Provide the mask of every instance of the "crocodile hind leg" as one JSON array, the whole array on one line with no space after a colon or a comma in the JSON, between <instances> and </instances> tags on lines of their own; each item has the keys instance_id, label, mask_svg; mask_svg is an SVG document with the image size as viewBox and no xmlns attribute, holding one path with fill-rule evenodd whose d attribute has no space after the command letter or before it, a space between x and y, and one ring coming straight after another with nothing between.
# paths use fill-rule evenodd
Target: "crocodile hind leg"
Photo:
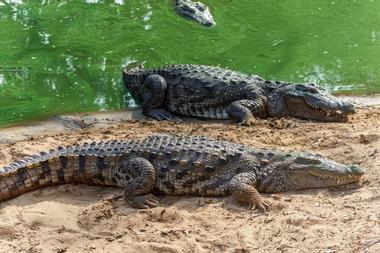
<instances>
[{"instance_id":1,"label":"crocodile hind leg","mask_svg":"<svg viewBox=\"0 0 380 253\"><path fill-rule=\"evenodd\" d=\"M125 187L124 197L127 203L136 208L148 208L157 207L159 203L156 197L151 193L155 184L156 178L156 172L152 164L147 160L143 158L134 158L124 161L116 171L114 175L118 186Z\"/></svg>"},{"instance_id":2,"label":"crocodile hind leg","mask_svg":"<svg viewBox=\"0 0 380 253\"><path fill-rule=\"evenodd\" d=\"M254 173L250 172L244 172L238 174L231 179L229 187L232 196L241 202L249 205L249 209L253 210L253 209L257 208L263 211L267 211L270 206L270 202L262 198L262 197L255 187L256 183L256 178Z\"/></svg>"},{"instance_id":3,"label":"crocodile hind leg","mask_svg":"<svg viewBox=\"0 0 380 253\"><path fill-rule=\"evenodd\" d=\"M157 120L168 120L173 119L173 116L167 111L163 109L158 109L164 105L165 98L167 87L166 81L163 77L159 75L154 74L149 76L148 76L141 88L141 92L143 99L142 107L143 109L143 113L148 116Z\"/></svg>"},{"instance_id":4,"label":"crocodile hind leg","mask_svg":"<svg viewBox=\"0 0 380 253\"><path fill-rule=\"evenodd\" d=\"M265 111L263 103L261 103L261 100L249 100L245 99L243 100L239 100L231 103L226 109L228 115L233 119L237 120L240 124L245 125L251 126L255 121L254 114L256 117L256 115L260 117L264 116L264 111Z\"/></svg>"}]
</instances>

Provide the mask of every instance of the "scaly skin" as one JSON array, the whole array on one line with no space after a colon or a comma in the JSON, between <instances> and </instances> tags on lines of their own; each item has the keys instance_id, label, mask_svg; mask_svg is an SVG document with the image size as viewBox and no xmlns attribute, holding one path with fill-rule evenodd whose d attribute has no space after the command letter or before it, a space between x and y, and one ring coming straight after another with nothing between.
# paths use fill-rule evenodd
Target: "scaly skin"
<instances>
[{"instance_id":1,"label":"scaly skin","mask_svg":"<svg viewBox=\"0 0 380 253\"><path fill-rule=\"evenodd\" d=\"M356 111L352 104L341 101L327 92L323 89L312 84L293 84L284 82L263 80L260 76L244 74L234 71L213 66L184 64L186 65L175 65L154 69L146 69L139 67L124 70L124 83L126 87L134 96L142 101L144 114L159 120L174 118L169 112L180 115L218 119L234 119L242 123L249 123L253 117L265 118L270 117L287 117L287 116L326 122L337 121L343 122L348 120L348 116Z\"/></svg>"},{"instance_id":2,"label":"scaly skin","mask_svg":"<svg viewBox=\"0 0 380 253\"><path fill-rule=\"evenodd\" d=\"M209 27L216 25L216 24L212 15L208 7L204 4L200 2L194 2L190 0L174 0L174 7L176 12L180 15L184 17Z\"/></svg>"},{"instance_id":3,"label":"scaly skin","mask_svg":"<svg viewBox=\"0 0 380 253\"><path fill-rule=\"evenodd\" d=\"M248 204L250 208L256 207L264 211L268 209L270 203L261 197L260 192L276 192L296 190L308 188L331 187L355 182L359 180L363 173L360 168L353 166L348 166L335 162L316 154L296 152L286 152L256 149L237 144L199 137L160 135L153 135L143 139L136 139L124 141L103 142L87 144L76 146L63 147L18 161L0 170L0 202L17 196L23 193L47 186L74 182L124 187L126 201L136 208L146 208L158 206L158 201L152 194L153 190L167 194L182 195L221 196L230 194L243 203Z\"/></svg>"}]
</instances>

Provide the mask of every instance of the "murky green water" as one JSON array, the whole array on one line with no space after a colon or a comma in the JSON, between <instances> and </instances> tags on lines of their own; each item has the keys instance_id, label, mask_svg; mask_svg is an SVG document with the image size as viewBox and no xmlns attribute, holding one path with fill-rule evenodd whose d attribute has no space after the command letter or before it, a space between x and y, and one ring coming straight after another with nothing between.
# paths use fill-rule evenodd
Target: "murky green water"
<instances>
[{"instance_id":1,"label":"murky green water","mask_svg":"<svg viewBox=\"0 0 380 253\"><path fill-rule=\"evenodd\" d=\"M66 112L76 112L121 109L133 104L124 91L120 78L122 67L135 62L146 61L146 66L158 66L170 63L199 63L225 66L245 72L258 74L266 78L296 81L316 81L329 87L335 92L354 93L380 93L380 20L378 16L380 9L380 0L337 0L333 1L297 0L203 0L211 7L218 25L210 29L183 19L174 13L171 0L26 0L0 0L0 125L6 125Z\"/></svg>"}]
</instances>

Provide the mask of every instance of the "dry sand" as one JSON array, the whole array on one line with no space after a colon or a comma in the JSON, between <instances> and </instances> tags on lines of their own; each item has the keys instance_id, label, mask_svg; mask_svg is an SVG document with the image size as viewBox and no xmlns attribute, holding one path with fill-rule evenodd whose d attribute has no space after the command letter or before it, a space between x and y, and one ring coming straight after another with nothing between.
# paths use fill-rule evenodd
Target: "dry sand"
<instances>
[{"instance_id":1,"label":"dry sand","mask_svg":"<svg viewBox=\"0 0 380 253\"><path fill-rule=\"evenodd\" d=\"M96 140L122 139L145 136L153 132L168 133L182 133L192 135L204 135L220 139L247 144L256 147L315 151L343 163L354 163L366 168L367 172L361 186L350 186L331 189L319 189L277 194L263 194L273 203L270 211L266 213L245 210L228 197L222 198L207 198L184 196L160 196L160 207L147 210L137 210L129 208L120 200L112 201L110 197L123 191L117 188L82 185L65 185L37 190L0 204L0 252L309 252L380 252L380 107L362 108L348 123L316 123L292 119L260 120L252 127L244 127L221 122L202 121L177 123L149 121L127 121L120 123L115 122L98 127L85 124L84 128L65 133L43 132L34 137L24 133L23 138L12 138L0 144L0 166L36 152L61 145Z\"/></svg>"}]
</instances>

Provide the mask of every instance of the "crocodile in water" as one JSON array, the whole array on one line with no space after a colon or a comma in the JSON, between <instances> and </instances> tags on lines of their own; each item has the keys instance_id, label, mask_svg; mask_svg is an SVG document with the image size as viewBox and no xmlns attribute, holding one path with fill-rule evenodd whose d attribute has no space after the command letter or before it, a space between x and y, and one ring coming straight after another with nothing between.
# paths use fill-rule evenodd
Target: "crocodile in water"
<instances>
[{"instance_id":1,"label":"crocodile in water","mask_svg":"<svg viewBox=\"0 0 380 253\"><path fill-rule=\"evenodd\" d=\"M194 2L190 0L174 0L174 8L177 13L182 16L189 19L197 22L205 26L209 26L210 27L216 25L216 23L209 9L209 7L204 4L200 2Z\"/></svg>"}]
</instances>

